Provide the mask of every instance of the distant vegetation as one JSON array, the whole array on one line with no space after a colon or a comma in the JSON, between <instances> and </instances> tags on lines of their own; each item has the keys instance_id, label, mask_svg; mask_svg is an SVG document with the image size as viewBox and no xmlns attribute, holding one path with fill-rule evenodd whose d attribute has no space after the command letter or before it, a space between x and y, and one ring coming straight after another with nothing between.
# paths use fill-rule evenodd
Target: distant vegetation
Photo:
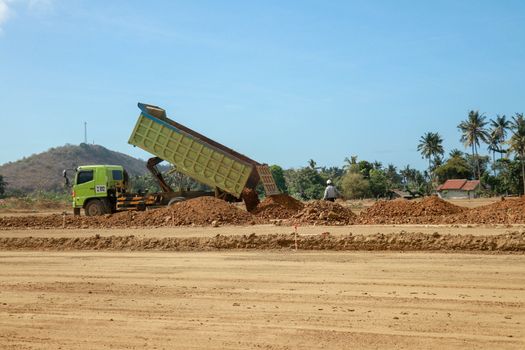
<instances>
[{"instance_id":1,"label":"distant vegetation","mask_svg":"<svg viewBox=\"0 0 525 350\"><path fill-rule=\"evenodd\" d=\"M52 192L41 192L40 191L29 194L16 196L12 196L8 198L0 199L0 210L5 211L13 210L18 211L41 209L69 209L71 206L71 198L69 194Z\"/></svg>"},{"instance_id":2,"label":"distant vegetation","mask_svg":"<svg viewBox=\"0 0 525 350\"><path fill-rule=\"evenodd\" d=\"M510 120L504 115L498 115L493 119L489 120L477 111L470 111L466 119L459 123L460 141L470 150L470 154L453 148L446 157L442 137L436 132L427 132L419 140L417 148L421 156L428 161L428 168L423 172L412 168L408 165L400 169L390 164L385 167L381 162L376 161L358 160L357 155L345 159L345 164L341 167L319 167L314 160L309 160L307 166L297 169L288 169L284 171L288 193L298 198L307 200L321 197L325 181L331 178L347 198L388 197L395 190L402 190L421 195L429 194L448 179L479 179L482 185L481 194L492 195L524 194L525 185L525 119L523 113L516 113ZM480 154L485 145L489 155Z\"/></svg>"},{"instance_id":3,"label":"distant vegetation","mask_svg":"<svg viewBox=\"0 0 525 350\"><path fill-rule=\"evenodd\" d=\"M460 140L466 148L470 149L470 154L464 153L456 149L450 151L448 158L444 158L443 140L439 134L430 132L421 137L418 148L422 157L428 159L429 165L426 176L427 186L431 189L435 188L438 184L452 178L480 179L486 193L494 195L509 194L523 194L525 187L525 119L523 113L516 113L510 120L504 115L498 115L493 119L489 120L477 111L470 111L465 121L459 122ZM487 147L488 155L480 155L480 149Z\"/></svg>"},{"instance_id":4,"label":"distant vegetation","mask_svg":"<svg viewBox=\"0 0 525 350\"><path fill-rule=\"evenodd\" d=\"M5 192L6 183L5 182L2 175L0 175L0 198L2 198L4 196Z\"/></svg>"},{"instance_id":5,"label":"distant vegetation","mask_svg":"<svg viewBox=\"0 0 525 350\"><path fill-rule=\"evenodd\" d=\"M415 193L423 194L427 192L427 185L424 174L419 171L408 166L400 171L392 164L384 167L382 163L377 161L371 162L364 160L358 160L357 155L345 159L345 164L341 167L327 167L317 166L316 161L310 160L306 166L296 169L289 169L283 170L285 181L285 191L295 197L305 200L318 199L322 197L327 179L331 179L347 199L389 197L393 190L409 189ZM280 167L272 166L272 173Z\"/></svg>"}]
</instances>

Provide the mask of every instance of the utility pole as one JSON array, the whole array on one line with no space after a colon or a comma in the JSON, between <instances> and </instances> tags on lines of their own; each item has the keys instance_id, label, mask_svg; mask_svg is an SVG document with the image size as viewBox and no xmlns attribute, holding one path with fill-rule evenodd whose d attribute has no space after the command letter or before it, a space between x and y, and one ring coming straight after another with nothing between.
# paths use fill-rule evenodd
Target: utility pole
<instances>
[{"instance_id":1,"label":"utility pole","mask_svg":"<svg viewBox=\"0 0 525 350\"><path fill-rule=\"evenodd\" d=\"M87 144L87 122L84 122L84 143Z\"/></svg>"}]
</instances>

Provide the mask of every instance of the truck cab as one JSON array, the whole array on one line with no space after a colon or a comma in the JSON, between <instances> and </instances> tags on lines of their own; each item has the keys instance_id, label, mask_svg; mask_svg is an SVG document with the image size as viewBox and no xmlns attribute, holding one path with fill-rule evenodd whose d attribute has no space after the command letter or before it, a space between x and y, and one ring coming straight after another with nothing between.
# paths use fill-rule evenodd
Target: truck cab
<instances>
[{"instance_id":1,"label":"truck cab","mask_svg":"<svg viewBox=\"0 0 525 350\"><path fill-rule=\"evenodd\" d=\"M86 165L77 168L73 182L72 191L72 203L75 215L79 215L82 208L87 216L92 216L113 213L116 209L117 196L122 193L125 193L128 181L128 176L125 170L122 166L114 165Z\"/></svg>"}]
</instances>

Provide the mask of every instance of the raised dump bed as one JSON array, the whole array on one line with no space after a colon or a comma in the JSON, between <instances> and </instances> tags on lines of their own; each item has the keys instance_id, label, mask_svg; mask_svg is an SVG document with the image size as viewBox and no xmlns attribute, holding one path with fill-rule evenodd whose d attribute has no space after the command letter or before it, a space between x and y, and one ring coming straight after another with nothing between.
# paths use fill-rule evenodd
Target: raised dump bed
<instances>
[{"instance_id":1,"label":"raised dump bed","mask_svg":"<svg viewBox=\"0 0 525 350\"><path fill-rule=\"evenodd\" d=\"M217 188L236 197L240 198L244 188L254 189L261 178L259 172L263 174L263 181L267 195L278 193L272 178L267 179L268 167L257 162L174 121L168 118L164 109L156 106L138 103L141 112L128 142L172 164L177 171L213 188Z\"/></svg>"}]
</instances>

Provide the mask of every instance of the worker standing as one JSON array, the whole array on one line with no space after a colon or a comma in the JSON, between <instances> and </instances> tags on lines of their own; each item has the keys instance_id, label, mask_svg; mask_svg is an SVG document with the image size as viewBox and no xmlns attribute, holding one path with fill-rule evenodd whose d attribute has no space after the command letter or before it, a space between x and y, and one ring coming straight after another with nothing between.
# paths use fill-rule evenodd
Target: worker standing
<instances>
[{"instance_id":1,"label":"worker standing","mask_svg":"<svg viewBox=\"0 0 525 350\"><path fill-rule=\"evenodd\" d=\"M330 179L326 182L327 185L325 189L323 199L329 201L334 202L337 197L339 197L339 193L335 187Z\"/></svg>"}]
</instances>

